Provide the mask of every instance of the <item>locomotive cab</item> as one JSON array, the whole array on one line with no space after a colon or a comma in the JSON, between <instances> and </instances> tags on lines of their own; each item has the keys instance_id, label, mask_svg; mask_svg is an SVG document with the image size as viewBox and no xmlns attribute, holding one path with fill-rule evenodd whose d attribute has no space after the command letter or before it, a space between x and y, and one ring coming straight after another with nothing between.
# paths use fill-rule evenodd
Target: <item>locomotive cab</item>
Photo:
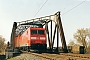
<instances>
[{"instance_id":1,"label":"locomotive cab","mask_svg":"<svg viewBox=\"0 0 90 60\"><path fill-rule=\"evenodd\" d=\"M46 36L45 29L43 28L30 28L30 32L31 30L30 35L31 45L31 49L42 50L46 50L47 45L46 44Z\"/></svg>"}]
</instances>

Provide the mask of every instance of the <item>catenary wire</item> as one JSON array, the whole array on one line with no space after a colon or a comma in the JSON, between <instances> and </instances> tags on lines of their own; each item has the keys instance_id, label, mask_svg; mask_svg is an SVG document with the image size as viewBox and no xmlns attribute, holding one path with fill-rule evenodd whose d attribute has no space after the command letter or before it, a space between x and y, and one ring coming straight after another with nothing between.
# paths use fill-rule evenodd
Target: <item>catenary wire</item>
<instances>
[{"instance_id":1,"label":"catenary wire","mask_svg":"<svg viewBox=\"0 0 90 60\"><path fill-rule=\"evenodd\" d=\"M46 0L44 3L36 13L34 16L35 17L39 12L42 8L47 2L49 0Z\"/></svg>"},{"instance_id":2,"label":"catenary wire","mask_svg":"<svg viewBox=\"0 0 90 60\"><path fill-rule=\"evenodd\" d=\"M42 0L38 6L36 10L37 13L37 11L40 7L42 2L44 1Z\"/></svg>"},{"instance_id":3,"label":"catenary wire","mask_svg":"<svg viewBox=\"0 0 90 60\"><path fill-rule=\"evenodd\" d=\"M69 12L80 5L85 2L87 1L85 0L75 6L69 10L62 14L60 15L63 15Z\"/></svg>"},{"instance_id":4,"label":"catenary wire","mask_svg":"<svg viewBox=\"0 0 90 60\"><path fill-rule=\"evenodd\" d=\"M72 3L73 5L74 0L72 2L61 10L62 11L69 7Z\"/></svg>"}]
</instances>

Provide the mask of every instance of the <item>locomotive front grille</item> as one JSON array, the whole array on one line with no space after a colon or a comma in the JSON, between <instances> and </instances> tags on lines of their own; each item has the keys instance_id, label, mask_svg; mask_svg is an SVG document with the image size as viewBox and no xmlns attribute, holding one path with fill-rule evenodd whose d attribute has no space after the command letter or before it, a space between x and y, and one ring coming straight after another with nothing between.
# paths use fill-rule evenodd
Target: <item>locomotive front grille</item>
<instances>
[{"instance_id":1,"label":"locomotive front grille","mask_svg":"<svg viewBox=\"0 0 90 60\"><path fill-rule=\"evenodd\" d=\"M40 50L48 48L47 47L47 45L45 44L32 44L31 47L31 49L36 49Z\"/></svg>"}]
</instances>

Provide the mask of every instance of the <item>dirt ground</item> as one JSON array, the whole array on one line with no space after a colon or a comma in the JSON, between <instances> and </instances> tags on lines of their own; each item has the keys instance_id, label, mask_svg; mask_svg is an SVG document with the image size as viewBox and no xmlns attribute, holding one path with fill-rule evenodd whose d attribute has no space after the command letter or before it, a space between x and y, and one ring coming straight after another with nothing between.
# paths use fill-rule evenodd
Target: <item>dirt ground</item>
<instances>
[{"instance_id":1,"label":"dirt ground","mask_svg":"<svg viewBox=\"0 0 90 60\"><path fill-rule=\"evenodd\" d=\"M68 53L65 55L60 54L60 56L58 55L56 60L68 60L70 57L70 60L74 60L73 59L76 60L90 60L90 58L89 58L84 57L86 58L82 57L85 56L90 56L90 54L82 54L83 56L81 57L80 58L78 54L72 54ZM8 59L11 60L52 60L50 59L46 59L42 57L33 55L31 54L19 54L21 55ZM76 56L71 56L71 55L75 55ZM42 55L43 55L43 54L42 53ZM53 55L53 54L52 53L52 55ZM69 55L68 56L68 54L69 54ZM48 56L49 56L49 55L48 54ZM55 56L54 55L54 57L55 57ZM75 58L76 59L74 59L74 58Z\"/></svg>"}]
</instances>

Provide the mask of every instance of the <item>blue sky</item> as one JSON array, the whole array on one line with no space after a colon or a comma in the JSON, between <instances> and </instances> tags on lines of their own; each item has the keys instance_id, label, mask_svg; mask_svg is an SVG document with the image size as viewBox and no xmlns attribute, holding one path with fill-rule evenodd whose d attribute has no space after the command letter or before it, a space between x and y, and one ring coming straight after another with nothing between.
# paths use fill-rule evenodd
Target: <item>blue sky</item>
<instances>
[{"instance_id":1,"label":"blue sky","mask_svg":"<svg viewBox=\"0 0 90 60\"><path fill-rule=\"evenodd\" d=\"M66 41L68 43L70 39L73 39L73 34L78 30L76 29L85 28L90 28L90 20L89 22L90 18L90 0L85 0L87 1L83 0L48 0L47 2L37 15L35 16L36 13L44 3L47 0L0 0L0 35L1 35L7 40L5 41L9 41L10 40L10 36L12 28L13 22L16 21L25 21L25 20L34 18L44 16L53 14L57 12L57 11L61 11L61 17L64 30ZM82 2L84 1L85 1L85 2L73 9L72 8L81 3ZM66 12L71 9L73 10L69 11L67 14ZM62 15L63 14L65 15Z\"/></svg>"}]
</instances>

